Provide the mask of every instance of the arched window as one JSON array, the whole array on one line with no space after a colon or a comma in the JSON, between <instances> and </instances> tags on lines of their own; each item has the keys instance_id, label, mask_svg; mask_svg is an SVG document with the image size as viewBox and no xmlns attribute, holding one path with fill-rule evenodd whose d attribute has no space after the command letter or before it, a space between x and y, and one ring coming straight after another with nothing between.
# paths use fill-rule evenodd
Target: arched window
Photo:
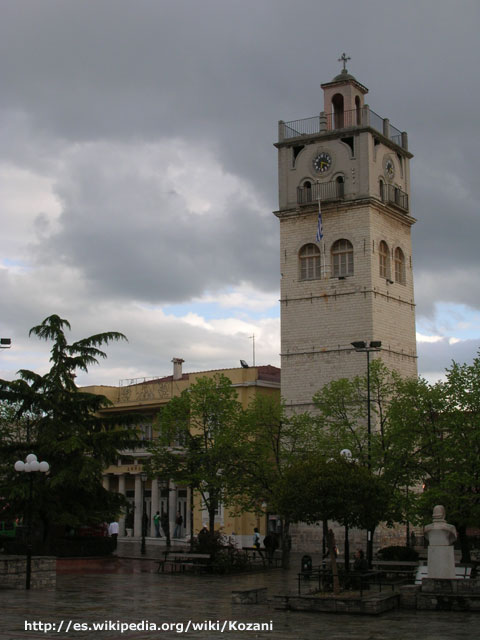
<instances>
[{"instance_id":1,"label":"arched window","mask_svg":"<svg viewBox=\"0 0 480 640\"><path fill-rule=\"evenodd\" d=\"M321 274L320 261L320 250L314 243L305 244L300 250L299 255L299 260L300 280L308 280L319 279Z\"/></svg>"},{"instance_id":2,"label":"arched window","mask_svg":"<svg viewBox=\"0 0 480 640\"><path fill-rule=\"evenodd\" d=\"M344 197L344 177L339 175L336 179L336 186L337 194L336 192L337 197L342 198Z\"/></svg>"},{"instance_id":3,"label":"arched window","mask_svg":"<svg viewBox=\"0 0 480 640\"><path fill-rule=\"evenodd\" d=\"M360 100L359 96L356 96L355 99L356 119L356 123L357 125L361 125L361 107Z\"/></svg>"},{"instance_id":4,"label":"arched window","mask_svg":"<svg viewBox=\"0 0 480 640\"><path fill-rule=\"evenodd\" d=\"M379 269L380 277L388 279L390 278L390 259L388 246L385 241L381 241L379 247Z\"/></svg>"},{"instance_id":5,"label":"arched window","mask_svg":"<svg viewBox=\"0 0 480 640\"><path fill-rule=\"evenodd\" d=\"M381 198L382 202L385 202L386 198L386 195L385 184L382 178L379 181L379 188L380 200Z\"/></svg>"},{"instance_id":6,"label":"arched window","mask_svg":"<svg viewBox=\"0 0 480 640\"><path fill-rule=\"evenodd\" d=\"M305 181L303 184L303 202L311 202L312 200L312 185L310 181Z\"/></svg>"},{"instance_id":7,"label":"arched window","mask_svg":"<svg viewBox=\"0 0 480 640\"><path fill-rule=\"evenodd\" d=\"M331 252L332 258L332 271L333 277L340 277L351 276L354 272L354 267L353 246L347 239L340 239L333 244Z\"/></svg>"},{"instance_id":8,"label":"arched window","mask_svg":"<svg viewBox=\"0 0 480 640\"><path fill-rule=\"evenodd\" d=\"M333 110L334 122L333 129L340 129L344 127L344 100L343 95L338 93L332 97L332 104Z\"/></svg>"},{"instance_id":9,"label":"arched window","mask_svg":"<svg viewBox=\"0 0 480 640\"><path fill-rule=\"evenodd\" d=\"M403 251L398 247L394 251L395 275L395 282L402 284L405 284L406 280L405 275L405 259Z\"/></svg>"}]
</instances>

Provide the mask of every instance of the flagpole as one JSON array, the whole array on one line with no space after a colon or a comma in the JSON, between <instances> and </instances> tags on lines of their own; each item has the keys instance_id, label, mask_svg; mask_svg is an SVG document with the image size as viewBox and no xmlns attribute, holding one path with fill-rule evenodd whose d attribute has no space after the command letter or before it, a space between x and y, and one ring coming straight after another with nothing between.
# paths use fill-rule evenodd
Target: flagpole
<instances>
[{"instance_id":1,"label":"flagpole","mask_svg":"<svg viewBox=\"0 0 480 640\"><path fill-rule=\"evenodd\" d=\"M316 240L318 244L323 238L323 226L321 208L321 204L320 197L318 197L318 218L317 225ZM325 273L326 265L325 254L325 250L320 249L323 254L323 266L322 270L324 279L326 277Z\"/></svg>"}]
</instances>

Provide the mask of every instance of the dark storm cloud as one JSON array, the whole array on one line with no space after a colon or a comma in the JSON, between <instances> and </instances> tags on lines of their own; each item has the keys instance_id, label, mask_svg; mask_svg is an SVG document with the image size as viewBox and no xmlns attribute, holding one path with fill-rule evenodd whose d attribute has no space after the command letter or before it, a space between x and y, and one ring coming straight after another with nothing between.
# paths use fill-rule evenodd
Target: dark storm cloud
<instances>
[{"instance_id":1,"label":"dark storm cloud","mask_svg":"<svg viewBox=\"0 0 480 640\"><path fill-rule=\"evenodd\" d=\"M478 241L480 226L476 194L479 86L477 80L479 5L476 0L406 0L399 2L380 0L321 2L314 0L87 0L81 2L0 0L0 77L0 145L3 164L34 172L50 180L62 212L58 219L39 208L39 218L26 229L39 235L30 249L36 260L37 282L25 275L12 288L12 301L27 314L28 301L43 308L44 301L34 293L54 269L72 268L57 301L80 314L84 299L161 301L186 300L248 280L264 290L278 289L278 222L269 212L277 208L276 151L277 121L314 116L322 110L320 83L328 81L341 69L337 59L344 50L352 57L347 68L371 90L366 99L372 109L409 134L412 163L412 214L419 220L413 230L417 304L419 313L431 315L438 300L480 308ZM179 190L170 176L161 176L172 164L167 149L188 149L180 158L189 169L184 179L187 189ZM199 167L207 189L187 185ZM27 327L39 321L32 308ZM163 152L149 156L148 145Z\"/></svg>"},{"instance_id":2,"label":"dark storm cloud","mask_svg":"<svg viewBox=\"0 0 480 640\"><path fill-rule=\"evenodd\" d=\"M258 288L272 291L278 284L278 235L276 226L248 191L248 184L222 171L211 153L177 142L175 152L166 145L135 145L89 144L77 147L65 158L57 190L63 211L55 231L47 238L42 237L34 249L39 264L48 264L54 255L56 261L79 270L90 282L92 295L141 300L153 303L186 301L206 290L214 291L243 282L253 283Z\"/></svg>"}]
</instances>

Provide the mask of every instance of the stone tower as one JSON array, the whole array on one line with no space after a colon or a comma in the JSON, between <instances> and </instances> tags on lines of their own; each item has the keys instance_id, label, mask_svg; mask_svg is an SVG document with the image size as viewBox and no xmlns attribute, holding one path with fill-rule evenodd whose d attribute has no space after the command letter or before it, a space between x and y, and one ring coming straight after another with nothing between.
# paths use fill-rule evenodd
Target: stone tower
<instances>
[{"instance_id":1,"label":"stone tower","mask_svg":"<svg viewBox=\"0 0 480 640\"><path fill-rule=\"evenodd\" d=\"M366 357L352 348L352 342L363 342L369 347L381 344L376 355L389 367L406 376L417 375L414 293L411 248L411 228L415 221L411 214L409 161L413 156L408 150L407 134L393 127L388 120L375 114L364 101L369 90L348 73L345 65L348 58L342 54L343 70L330 82L321 85L324 95L324 107L319 116L290 122L280 121L278 143L279 210L274 213L280 220L282 395L293 411L310 410L313 394L325 384L340 377L366 373Z\"/></svg>"}]
</instances>

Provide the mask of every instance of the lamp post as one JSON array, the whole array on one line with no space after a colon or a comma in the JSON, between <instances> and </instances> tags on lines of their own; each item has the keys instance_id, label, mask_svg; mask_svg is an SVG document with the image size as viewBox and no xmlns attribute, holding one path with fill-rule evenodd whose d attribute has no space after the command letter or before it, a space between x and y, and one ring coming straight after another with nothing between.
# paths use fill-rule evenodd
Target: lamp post
<instances>
[{"instance_id":1,"label":"lamp post","mask_svg":"<svg viewBox=\"0 0 480 640\"><path fill-rule=\"evenodd\" d=\"M26 458L25 462L18 460L14 465L15 471L29 473L29 495L27 505L27 544L26 567L26 590L30 589L31 577L32 540L31 539L32 501L33 489L33 473L36 472L46 473L49 469L49 465L47 461L38 462L36 454L31 453Z\"/></svg>"},{"instance_id":2,"label":"lamp post","mask_svg":"<svg viewBox=\"0 0 480 640\"><path fill-rule=\"evenodd\" d=\"M348 525L345 525L344 532L344 563L345 571L349 572L350 568L350 564L349 560L350 556L349 543L349 529ZM348 449L342 449L339 454L348 462L352 462L352 452Z\"/></svg>"},{"instance_id":3,"label":"lamp post","mask_svg":"<svg viewBox=\"0 0 480 640\"><path fill-rule=\"evenodd\" d=\"M146 518L146 514L145 491L145 483L147 479L147 474L144 472L140 473L142 485L142 520L141 529L142 535L141 550L141 554L145 556L146 550L145 540Z\"/></svg>"},{"instance_id":4,"label":"lamp post","mask_svg":"<svg viewBox=\"0 0 480 640\"><path fill-rule=\"evenodd\" d=\"M370 383L370 353L380 350L382 344L381 341L370 341L370 343L363 341L356 341L351 343L356 352L365 352L367 356L367 438L368 460L368 468L371 469L371 416ZM373 549L373 538L372 531L368 530L367 533L367 559L369 567L372 567Z\"/></svg>"}]
</instances>

